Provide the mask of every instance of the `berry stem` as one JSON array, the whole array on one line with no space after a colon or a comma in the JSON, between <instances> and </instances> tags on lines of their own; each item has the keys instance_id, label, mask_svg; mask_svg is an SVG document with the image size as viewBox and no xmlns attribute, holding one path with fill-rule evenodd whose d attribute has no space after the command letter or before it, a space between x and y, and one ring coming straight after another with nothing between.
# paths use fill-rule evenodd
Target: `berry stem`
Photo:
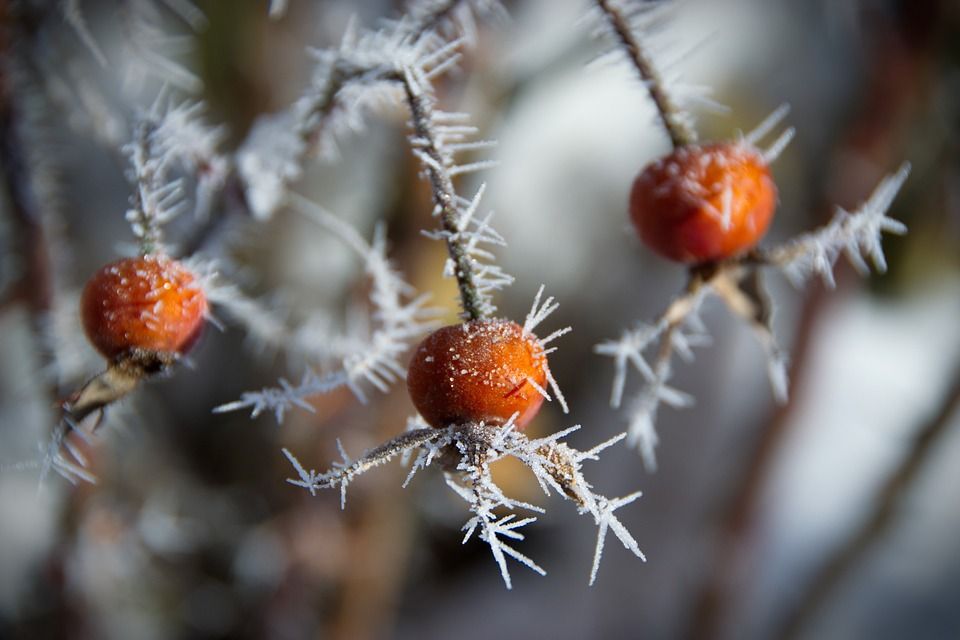
<instances>
[{"instance_id":1,"label":"berry stem","mask_svg":"<svg viewBox=\"0 0 960 640\"><path fill-rule=\"evenodd\" d=\"M647 51L642 46L627 18L611 0L596 0L597 5L607 18L610 25L649 92L674 148L685 146L696 142L697 136L695 132L683 119L683 112L668 94L663 80Z\"/></svg>"},{"instance_id":2,"label":"berry stem","mask_svg":"<svg viewBox=\"0 0 960 640\"><path fill-rule=\"evenodd\" d=\"M145 375L141 368L133 364L120 363L109 366L107 370L88 381L75 396L63 403L62 410L73 424L78 424L93 413L106 407L133 391Z\"/></svg>"},{"instance_id":3,"label":"berry stem","mask_svg":"<svg viewBox=\"0 0 960 640\"><path fill-rule=\"evenodd\" d=\"M454 264L454 274L458 284L462 309L467 320L477 320L485 317L482 298L477 286L473 265L458 224L459 214L456 202L457 198L451 175L443 169L445 161L440 151L440 145L433 124L433 107L431 97L422 91L418 85L407 76L398 74L398 79L402 84L411 113L415 135L422 143L421 150L433 161L425 165L431 186L434 204L439 213L442 227L446 234L446 243L449 255Z\"/></svg>"}]
</instances>

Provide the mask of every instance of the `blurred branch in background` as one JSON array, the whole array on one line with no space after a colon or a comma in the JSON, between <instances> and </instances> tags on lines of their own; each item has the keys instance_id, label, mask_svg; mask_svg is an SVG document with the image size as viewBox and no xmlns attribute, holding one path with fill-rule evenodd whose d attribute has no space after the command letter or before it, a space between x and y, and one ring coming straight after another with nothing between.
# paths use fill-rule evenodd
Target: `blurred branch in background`
<instances>
[{"instance_id":1,"label":"blurred branch in background","mask_svg":"<svg viewBox=\"0 0 960 640\"><path fill-rule=\"evenodd\" d=\"M798 637L811 620L888 531L897 524L906 497L925 468L928 461L937 450L936 446L956 423L957 412L960 408L960 364L954 370L950 385L941 405L932 416L916 433L902 461L892 471L875 495L867 516L850 534L846 541L829 554L821 567L803 589L784 617L781 625L772 636L786 640Z\"/></svg>"}]
</instances>

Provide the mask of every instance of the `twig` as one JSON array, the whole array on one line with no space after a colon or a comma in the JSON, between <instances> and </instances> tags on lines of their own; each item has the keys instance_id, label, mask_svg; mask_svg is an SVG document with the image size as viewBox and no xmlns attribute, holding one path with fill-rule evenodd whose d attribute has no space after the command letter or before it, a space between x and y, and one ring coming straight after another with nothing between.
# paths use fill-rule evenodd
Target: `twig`
<instances>
[{"instance_id":1,"label":"twig","mask_svg":"<svg viewBox=\"0 0 960 640\"><path fill-rule=\"evenodd\" d=\"M491 476L490 465L504 458L512 457L527 467L534 475L545 495L555 491L575 504L579 514L591 516L598 529L590 582L595 581L607 534L611 532L631 552L641 560L645 559L636 541L615 514L616 510L640 498L639 492L619 498L608 498L595 492L582 474L582 462L597 459L600 452L622 440L625 434L621 434L586 451L575 450L560 440L580 427L573 427L540 439L532 440L516 430L512 419L505 425L490 425L480 422L454 424L442 429L414 428L352 461L341 448L342 461L323 473L306 469L290 452L283 450L298 476L287 481L314 494L321 489L339 489L344 506L347 487L355 477L402 454L416 453L407 482L420 470L436 461L443 467L448 486L467 503L472 516L463 527L465 543L475 535L488 545L508 589L513 585L506 559L511 558L543 576L545 572L535 562L515 549L509 542L523 540L521 528L535 521L535 517L517 518L517 510L543 514L543 508L507 497Z\"/></svg>"},{"instance_id":2,"label":"twig","mask_svg":"<svg viewBox=\"0 0 960 640\"><path fill-rule=\"evenodd\" d=\"M685 146L696 142L697 136L693 128L684 120L682 111L668 93L664 82L647 50L642 45L628 19L613 0L596 0L597 6L607 17L611 27L625 50L630 61L636 69L648 90L674 148Z\"/></svg>"},{"instance_id":3,"label":"twig","mask_svg":"<svg viewBox=\"0 0 960 640\"><path fill-rule=\"evenodd\" d=\"M416 137L423 141L422 150L433 162L426 166L432 189L432 196L435 206L439 209L441 224L446 234L446 244L450 257L454 264L454 274L457 281L463 311L468 319L475 320L485 317L482 299L475 281L473 262L464 243L459 224L460 213L456 204L457 196L450 173L442 170L444 162L432 124L433 118L431 101L408 76L400 78L411 114Z\"/></svg>"},{"instance_id":4,"label":"twig","mask_svg":"<svg viewBox=\"0 0 960 640\"><path fill-rule=\"evenodd\" d=\"M795 638L814 617L823 605L877 543L897 521L900 506L935 451L935 446L954 423L952 419L960 408L960 365L954 372L951 384L943 401L932 417L920 428L902 461L892 472L876 493L869 514L844 543L833 551L790 609L774 637L785 639Z\"/></svg>"},{"instance_id":5,"label":"twig","mask_svg":"<svg viewBox=\"0 0 960 640\"><path fill-rule=\"evenodd\" d=\"M21 130L17 123L20 115L15 101L13 36L6 22L13 19L4 15L6 7L0 7L0 89L0 167L14 219L22 235L21 244L27 257L25 270L18 293L20 298L25 299L34 313L50 310L53 295L52 270L46 248L40 202L33 188L28 159L24 150Z\"/></svg>"}]
</instances>

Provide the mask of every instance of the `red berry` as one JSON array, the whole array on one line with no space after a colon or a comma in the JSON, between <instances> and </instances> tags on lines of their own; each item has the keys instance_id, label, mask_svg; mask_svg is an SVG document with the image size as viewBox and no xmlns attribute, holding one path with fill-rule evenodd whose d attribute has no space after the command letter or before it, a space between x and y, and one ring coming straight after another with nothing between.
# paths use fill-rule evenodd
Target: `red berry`
<instances>
[{"instance_id":1,"label":"red berry","mask_svg":"<svg viewBox=\"0 0 960 640\"><path fill-rule=\"evenodd\" d=\"M516 426L521 429L535 416L545 398L541 392L547 381L547 361L544 350L536 336L524 332L521 326L509 320L474 320L441 328L424 339L414 354L408 370L407 383L412 400L422 417L433 427L442 428L455 424L484 421L488 424L503 424L517 412Z\"/></svg>"},{"instance_id":2,"label":"red berry","mask_svg":"<svg viewBox=\"0 0 960 640\"><path fill-rule=\"evenodd\" d=\"M113 362L135 354L169 357L185 353L199 338L207 309L206 298L194 275L181 264L165 256L150 255L141 257L123 259L103 267L90 278L83 292L81 300L81 316L86 334L96 349Z\"/></svg>"},{"instance_id":3,"label":"red berry","mask_svg":"<svg viewBox=\"0 0 960 640\"><path fill-rule=\"evenodd\" d=\"M777 190L766 161L760 152L745 143L727 143L681 146L669 155L647 166L634 182L630 197L630 216L642 239L648 246L665 257L681 262L694 263L730 258L744 252L755 246L766 232L776 207Z\"/></svg>"}]
</instances>

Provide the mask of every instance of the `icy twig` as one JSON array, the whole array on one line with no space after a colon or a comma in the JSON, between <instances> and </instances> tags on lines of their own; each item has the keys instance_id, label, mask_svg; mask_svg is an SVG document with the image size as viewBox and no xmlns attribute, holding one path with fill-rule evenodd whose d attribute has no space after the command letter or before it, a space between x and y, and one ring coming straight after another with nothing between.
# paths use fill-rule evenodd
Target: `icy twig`
<instances>
[{"instance_id":1,"label":"icy twig","mask_svg":"<svg viewBox=\"0 0 960 640\"><path fill-rule=\"evenodd\" d=\"M377 231L373 242L368 244L354 229L309 200L297 197L291 200L301 214L331 231L361 256L372 285L370 295L372 329L365 335L342 341L342 353L336 354L331 350L329 354L338 356L339 363L336 369L321 375L307 369L298 385L281 379L280 386L243 393L239 400L217 407L216 412L250 409L254 417L265 411L272 411L280 423L287 411L295 407L310 409L307 398L347 386L362 402L367 399L361 383L366 382L381 391L387 391L390 384L406 375L401 357L410 347L411 341L434 326L434 312L426 306L427 296L416 296L411 286L402 280L386 256L386 242L382 227ZM275 332L273 325L267 324L268 328Z\"/></svg>"},{"instance_id":2,"label":"icy twig","mask_svg":"<svg viewBox=\"0 0 960 640\"><path fill-rule=\"evenodd\" d=\"M376 30L359 30L351 22L338 47L313 52L317 61L311 82L302 95L285 111L260 117L237 153L237 169L245 185L247 200L254 216L262 219L270 217L284 201L289 185L300 177L304 161L315 148L328 157L336 157L336 140L341 134L362 128L366 109L383 104L396 104L398 100L396 77L399 70L409 66L419 67L431 78L439 77L457 63L457 55L451 55L451 43L440 33L453 35L457 43L453 49L467 41L472 30L474 14L498 13L499 3L488 0L422 0L412 4L407 15Z\"/></svg>"},{"instance_id":3,"label":"icy twig","mask_svg":"<svg viewBox=\"0 0 960 640\"><path fill-rule=\"evenodd\" d=\"M628 443L641 451L647 468L653 470L657 466L654 452L658 439L654 426L656 412L661 402L676 408L692 406L693 397L666 384L672 372L671 362L675 352L688 361L693 359L692 347L709 344L709 336L703 329L698 313L702 303L711 286L709 279L694 276L681 296L675 299L653 325L640 325L635 329L623 332L620 339L603 342L595 347L596 353L614 358L615 372L611 395L611 406L618 408L622 402L628 369L631 365L644 379L646 385L632 403L628 412ZM651 345L658 345L652 366L647 360L644 354ZM684 325L690 328L684 331Z\"/></svg>"},{"instance_id":4,"label":"icy twig","mask_svg":"<svg viewBox=\"0 0 960 640\"><path fill-rule=\"evenodd\" d=\"M897 172L884 178L865 202L852 213L839 208L830 222L819 230L803 235L781 246L768 251L761 256L762 261L780 268L793 283L799 286L812 275L819 275L828 287L834 287L833 267L841 252L845 254L852 265L862 275L868 275L870 270L866 260L870 259L878 273L886 272L886 262L882 246L882 232L900 235L906 233L907 227L901 222L887 216L888 209L910 172L910 163L904 163Z\"/></svg>"},{"instance_id":5,"label":"icy twig","mask_svg":"<svg viewBox=\"0 0 960 640\"><path fill-rule=\"evenodd\" d=\"M319 489L340 488L342 501L346 487L356 476L401 454L416 453L414 465L404 485L408 484L414 473L436 461L441 461L448 486L467 503L472 515L464 525L464 543L475 535L488 545L508 589L513 585L506 558L511 558L541 575L546 574L542 568L507 542L524 540L519 529L535 522L535 517L518 517L517 510L544 513L541 507L509 498L494 481L490 466L504 457L512 457L530 469L547 495L553 490L574 503L581 514L590 514L599 530L589 582L594 583L607 532L612 531L628 550L644 560L636 541L614 514L616 510L640 497L639 492L615 500L595 493L582 474L581 462L597 459L600 452L622 440L625 434L621 434L585 452L578 451L561 442L562 438L580 427L574 427L547 437L532 440L516 430L512 419L502 426L479 423L452 425L442 429L415 428L354 460L346 458L327 472L308 471L286 450L299 478L289 481L314 493Z\"/></svg>"},{"instance_id":6,"label":"icy twig","mask_svg":"<svg viewBox=\"0 0 960 640\"><path fill-rule=\"evenodd\" d=\"M383 102L394 104L400 99L410 108L413 132L409 141L431 184L435 211L442 228L432 236L445 240L451 257L446 271L457 279L465 318L478 319L493 314L492 292L512 282L512 278L492 262L488 245L503 245L503 239L489 225L490 216L476 216L483 188L469 201L458 194L453 178L492 166L486 161L458 163L455 156L460 153L490 146L491 142L468 139L477 130L465 123L465 115L437 110L432 81L458 64L463 39L447 42L432 31L410 30L409 21L402 20L379 32L358 32L350 27L338 49L317 52L318 64L310 89L287 111L260 119L238 153L238 170L246 186L247 199L255 217L269 217L287 197L287 185L299 177L305 155L323 129L338 125L334 113L343 116L347 125L356 128L362 124L360 117L367 105ZM456 3L433 3L417 5L440 23ZM328 140L332 133L328 129L323 135Z\"/></svg>"},{"instance_id":7,"label":"icy twig","mask_svg":"<svg viewBox=\"0 0 960 640\"><path fill-rule=\"evenodd\" d=\"M413 431L408 431L388 442L365 453L357 460L350 460L341 448L342 461L326 472L307 471L288 450L283 449L283 453L290 461L298 473L300 479L288 479L291 484L307 489L314 496L318 489L339 488L341 492L341 508L345 507L346 489L353 478L377 466L384 464L404 452L424 445L434 440L441 439L446 435L444 431L431 428L426 428Z\"/></svg>"},{"instance_id":8,"label":"icy twig","mask_svg":"<svg viewBox=\"0 0 960 640\"><path fill-rule=\"evenodd\" d=\"M450 258L448 270L457 280L463 312L466 319L477 319L490 316L495 310L492 301L492 292L512 282L512 278L490 261L492 254L478 245L485 244L503 245L503 240L489 225L489 216L478 221L475 215L483 190L482 186L474 198L468 201L459 196L453 184L453 175L484 168L485 164L457 165L455 158L456 148L450 145L463 143L466 136L475 132L475 128L463 125L464 117L460 114L451 114L436 110L428 75L420 68L408 67L403 70L401 80L412 117L413 135L410 140L415 153L423 164L431 185L436 217L440 219L442 231L433 236L445 240Z\"/></svg>"},{"instance_id":9,"label":"icy twig","mask_svg":"<svg viewBox=\"0 0 960 640\"><path fill-rule=\"evenodd\" d=\"M649 11L640 3L641 7L633 13L625 6L616 0L595 0L596 5L606 19L610 30L623 48L631 63L635 67L655 104L663 124L675 149L696 142L697 138L690 115L680 108L667 89L667 83L655 64L650 52L641 42L642 27L641 23Z\"/></svg>"},{"instance_id":10,"label":"icy twig","mask_svg":"<svg viewBox=\"0 0 960 640\"><path fill-rule=\"evenodd\" d=\"M207 126L198 119L204 105L198 102L186 102L176 106L169 106L161 95L150 111L136 122L133 141L123 148L130 161L132 179L135 187L131 200L131 209L125 214L145 254L160 250L163 239L162 227L183 211L187 204L184 199L183 179L170 179L171 171L177 166L186 173L198 177L195 207L201 214L208 209L213 192L221 186L227 172L227 161L216 151L223 135L222 129Z\"/></svg>"}]
</instances>

